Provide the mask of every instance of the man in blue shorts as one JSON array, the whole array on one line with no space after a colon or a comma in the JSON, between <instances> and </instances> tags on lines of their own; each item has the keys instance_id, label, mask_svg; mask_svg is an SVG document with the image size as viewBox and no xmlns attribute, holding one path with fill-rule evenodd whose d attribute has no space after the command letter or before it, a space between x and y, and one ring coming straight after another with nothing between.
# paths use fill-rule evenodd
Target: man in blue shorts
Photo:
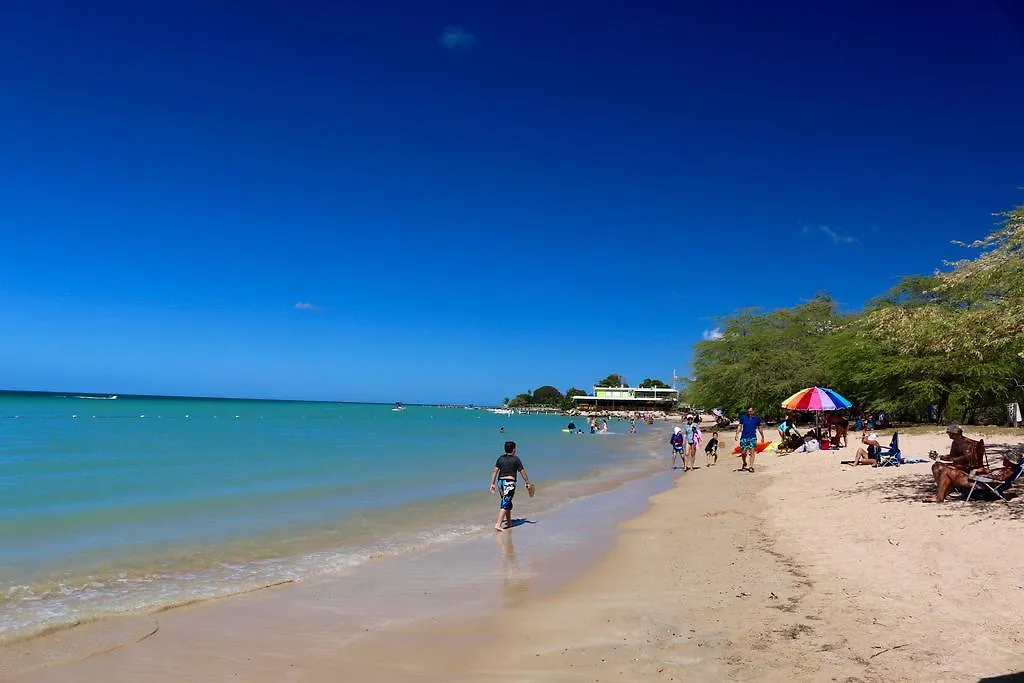
<instances>
[{"instance_id":1,"label":"man in blue shorts","mask_svg":"<svg viewBox=\"0 0 1024 683\"><path fill-rule=\"evenodd\" d=\"M497 532L511 527L511 515L518 476L521 472L528 491L532 497L532 486L527 473L520 459L516 454L516 445L514 441L506 441L504 445L504 454L498 457L492 472L490 491L500 493L499 511L497 521L494 527ZM500 485L500 491L497 490Z\"/></svg>"},{"instance_id":2,"label":"man in blue shorts","mask_svg":"<svg viewBox=\"0 0 1024 683\"><path fill-rule=\"evenodd\" d=\"M753 405L748 405L745 413L740 415L736 437L741 450L742 465L741 469L750 472L754 472L754 462L758 440L764 441L762 422L761 418L756 415Z\"/></svg>"}]
</instances>

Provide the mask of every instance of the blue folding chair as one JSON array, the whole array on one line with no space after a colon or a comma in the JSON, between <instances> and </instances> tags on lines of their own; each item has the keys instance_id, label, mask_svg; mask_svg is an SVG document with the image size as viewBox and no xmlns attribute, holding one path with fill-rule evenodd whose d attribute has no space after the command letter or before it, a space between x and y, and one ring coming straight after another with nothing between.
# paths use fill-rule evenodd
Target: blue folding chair
<instances>
[{"instance_id":1,"label":"blue folding chair","mask_svg":"<svg viewBox=\"0 0 1024 683\"><path fill-rule=\"evenodd\" d=\"M968 479L972 482L972 486L965 500L970 501L972 495L977 491L991 494L1004 502L1008 502L1003 494L1007 492L1021 476L1024 466L1024 459L1020 459L1013 467L1008 477L1002 480L995 479L986 475L975 475L969 474Z\"/></svg>"},{"instance_id":2,"label":"blue folding chair","mask_svg":"<svg viewBox=\"0 0 1024 683\"><path fill-rule=\"evenodd\" d=\"M898 432L894 432L889 446L880 446L876 455L877 461L874 467L899 466L903 464L903 459L901 451L899 447Z\"/></svg>"}]
</instances>

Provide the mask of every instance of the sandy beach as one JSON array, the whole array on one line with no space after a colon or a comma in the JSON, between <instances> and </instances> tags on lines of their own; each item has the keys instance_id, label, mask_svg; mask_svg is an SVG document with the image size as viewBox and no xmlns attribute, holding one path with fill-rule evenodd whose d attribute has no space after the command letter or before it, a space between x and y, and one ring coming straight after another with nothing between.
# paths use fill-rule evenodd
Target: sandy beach
<instances>
[{"instance_id":1,"label":"sandy beach","mask_svg":"<svg viewBox=\"0 0 1024 683\"><path fill-rule=\"evenodd\" d=\"M0 677L21 683L115 681L561 681L716 680L965 681L1024 672L1024 581L1020 574L1024 520L1019 501L966 503L956 494L940 505L921 502L932 490L929 462L894 468L849 467L859 436L855 433L848 448L822 453L759 456L757 473L737 472L738 458L723 454L716 466L672 475L671 488L651 497L647 509L629 518L612 537L591 533L589 542L573 546L572 529L560 529L552 544L565 551L530 555L540 533L552 535L546 524L525 525L466 549L466 553L487 552L493 571L473 583L424 557L418 570L444 598L440 605L418 584L397 599L416 606L423 618L370 622L365 614L340 614L338 585L287 585L247 596L130 619L22 643L0 654ZM906 457L926 457L928 450L948 451L948 439L939 428L918 428L900 436ZM984 435L992 461L1006 446L1024 444L1021 431L991 430ZM725 432L723 453L732 449L731 433Z\"/></svg>"}]
</instances>

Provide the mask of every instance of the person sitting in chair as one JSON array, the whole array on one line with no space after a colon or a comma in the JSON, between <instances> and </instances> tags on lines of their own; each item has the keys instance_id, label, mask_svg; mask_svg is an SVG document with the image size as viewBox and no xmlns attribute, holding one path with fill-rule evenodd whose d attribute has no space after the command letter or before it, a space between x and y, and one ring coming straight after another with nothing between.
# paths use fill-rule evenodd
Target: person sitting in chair
<instances>
[{"instance_id":1,"label":"person sitting in chair","mask_svg":"<svg viewBox=\"0 0 1024 683\"><path fill-rule=\"evenodd\" d=\"M984 467L983 452L981 442L975 441L964 436L962 429L959 425L953 423L948 425L946 430L951 442L949 455L938 459L932 466L932 473L937 485L946 469L955 469L965 473L974 468Z\"/></svg>"},{"instance_id":2,"label":"person sitting in chair","mask_svg":"<svg viewBox=\"0 0 1024 683\"><path fill-rule=\"evenodd\" d=\"M937 477L937 492L924 502L932 502L941 503L954 488L967 489L972 487L971 476L983 475L992 480L992 483L1005 481L1013 475L1017 464L1008 457L1003 456L1002 467L993 469L983 467L973 468L968 472L949 466L943 468Z\"/></svg>"},{"instance_id":3,"label":"person sitting in chair","mask_svg":"<svg viewBox=\"0 0 1024 683\"><path fill-rule=\"evenodd\" d=\"M852 463L853 466L864 465L876 465L878 462L878 455L881 448L878 439L877 433L867 428L862 434L861 441L866 447L859 448L856 453L854 461Z\"/></svg>"}]
</instances>

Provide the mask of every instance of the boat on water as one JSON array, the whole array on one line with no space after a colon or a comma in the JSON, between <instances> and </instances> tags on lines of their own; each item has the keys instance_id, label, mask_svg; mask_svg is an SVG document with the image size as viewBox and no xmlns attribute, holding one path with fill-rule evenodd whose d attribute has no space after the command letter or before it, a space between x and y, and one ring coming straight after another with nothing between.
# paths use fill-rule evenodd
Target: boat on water
<instances>
[{"instance_id":1,"label":"boat on water","mask_svg":"<svg viewBox=\"0 0 1024 683\"><path fill-rule=\"evenodd\" d=\"M400 402L395 402L395 403L391 410L394 411L402 411L405 409Z\"/></svg>"}]
</instances>

